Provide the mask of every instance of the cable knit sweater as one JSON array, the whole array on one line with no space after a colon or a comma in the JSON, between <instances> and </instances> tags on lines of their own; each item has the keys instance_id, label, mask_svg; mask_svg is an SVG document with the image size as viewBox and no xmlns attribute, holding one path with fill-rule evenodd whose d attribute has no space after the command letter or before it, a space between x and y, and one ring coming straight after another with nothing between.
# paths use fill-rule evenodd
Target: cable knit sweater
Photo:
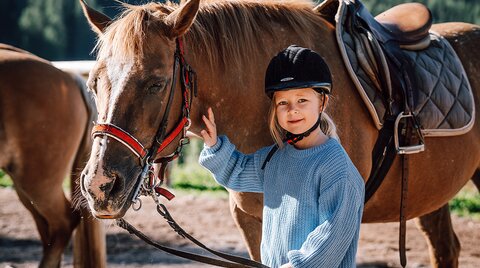
<instances>
[{"instance_id":1,"label":"cable knit sweater","mask_svg":"<svg viewBox=\"0 0 480 268\"><path fill-rule=\"evenodd\" d=\"M364 200L364 181L338 141L331 138L321 145L299 151L294 146L287 144L276 152L262 171L261 167L272 146L261 149L255 153L246 155L236 150L234 145L224 136L220 136L213 147L204 146L200 156L200 164L212 172L217 182L226 187L239 192L255 192L264 193L264 201L261 250L262 263L270 267L278 267L289 262L295 267L304 267L315 268L354 267Z\"/></svg>"}]
</instances>

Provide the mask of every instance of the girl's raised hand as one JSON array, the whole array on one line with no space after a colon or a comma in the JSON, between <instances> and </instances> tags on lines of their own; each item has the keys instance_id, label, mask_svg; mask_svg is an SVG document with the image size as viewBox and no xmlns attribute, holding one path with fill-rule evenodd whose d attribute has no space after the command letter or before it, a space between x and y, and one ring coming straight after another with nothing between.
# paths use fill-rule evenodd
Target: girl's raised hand
<instances>
[{"instance_id":1,"label":"girl's raised hand","mask_svg":"<svg viewBox=\"0 0 480 268\"><path fill-rule=\"evenodd\" d=\"M214 116L211 106L209 109L208 107L208 118L204 115L202 115L202 118L206 126L206 131L205 129L201 130L200 134L204 140L205 144L210 147L214 146L216 144L217 140L217 133Z\"/></svg>"}]
</instances>

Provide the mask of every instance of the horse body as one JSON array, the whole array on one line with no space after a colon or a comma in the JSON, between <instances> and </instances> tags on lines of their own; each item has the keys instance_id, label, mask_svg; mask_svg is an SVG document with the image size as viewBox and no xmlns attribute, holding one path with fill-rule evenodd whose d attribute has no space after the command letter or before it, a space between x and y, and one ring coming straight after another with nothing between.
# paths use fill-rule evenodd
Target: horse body
<instances>
[{"instance_id":1,"label":"horse body","mask_svg":"<svg viewBox=\"0 0 480 268\"><path fill-rule=\"evenodd\" d=\"M88 112L82 96L81 87L70 75L55 68L48 62L24 51L5 45L0 45L0 80L2 85L0 95L0 165L11 177L20 200L31 213L35 221L42 241L44 253L39 267L59 267L63 251L67 245L73 230L80 224L92 232L90 238L80 238L81 242L76 240L77 245L91 246L99 252L90 254L91 261L86 257L83 261L80 255L76 256L75 266L95 267L102 266L103 251L100 225L86 215L82 221L83 212L73 210L70 201L65 197L62 186L65 176L72 172L72 188L79 183L76 175L86 159L85 148L89 146L85 135L88 131ZM78 236L85 234L79 231Z\"/></svg>"},{"instance_id":2,"label":"horse body","mask_svg":"<svg viewBox=\"0 0 480 268\"><path fill-rule=\"evenodd\" d=\"M168 90L158 90L149 95L144 92L151 92L145 74L155 74L155 81L170 81L173 70L173 56L176 39L184 34L186 59L197 72L199 89L191 110L192 125L190 131L197 134L203 128L201 117L209 106L214 108L219 133L226 134L242 152L249 153L272 143L267 124L269 101L263 92L265 70L271 58L288 45L295 44L311 48L319 53L330 66L333 80L333 99L327 110L338 127L341 142L364 178L368 178L371 166L371 154L378 132L344 65L336 42L334 25L314 11L310 4L300 3L254 2L218 2L212 5L206 4L199 9L199 1L191 0L179 8L163 5L148 4L140 8L131 7L119 20L110 21L93 10L84 9L87 17L100 38L100 47L97 66L90 74L90 80L100 104L99 113L104 122L114 124L126 130L146 145L150 147L164 108ZM466 134L454 137L428 138L426 152L411 156L408 192L407 218L421 217L419 223L432 243L432 263L453 267L457 265L459 246L450 224L450 217L446 204L480 168L480 130L478 116L473 129ZM130 206L133 187L141 169L136 158L119 142L109 142L109 137L95 138L91 157L86 167L83 182L90 206L97 216L107 218L121 217ZM467 24L441 24L434 28L452 42L465 67L473 89L477 112L479 108L480 82L478 75L480 56L473 47L480 42L478 26ZM244 235L251 256L258 260L261 230L262 198L260 194L230 192L231 207L234 218ZM379 190L365 206L363 222L399 221L401 170L400 162L397 158ZM167 129L172 129L180 113L178 109L181 99L177 93ZM110 76L108 69L116 68L108 63L127 62L119 70L123 75ZM131 28L129 33L125 34L125 27L140 19L147 22ZM160 106L147 106L155 97ZM449 234L442 242L438 238L442 232ZM433 226L432 219L445 224ZM121 45L129 36L131 44ZM135 35L135 29L145 35ZM167 147L167 155L174 147ZM95 21L100 16L102 24Z\"/></svg>"}]
</instances>

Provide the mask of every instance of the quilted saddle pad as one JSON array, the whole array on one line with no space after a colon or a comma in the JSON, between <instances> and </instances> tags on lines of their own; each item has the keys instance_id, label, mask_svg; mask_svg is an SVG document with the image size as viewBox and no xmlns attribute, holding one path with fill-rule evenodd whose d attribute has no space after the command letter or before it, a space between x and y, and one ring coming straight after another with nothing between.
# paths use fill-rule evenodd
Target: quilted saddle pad
<instances>
[{"instance_id":1,"label":"quilted saddle pad","mask_svg":"<svg viewBox=\"0 0 480 268\"><path fill-rule=\"evenodd\" d=\"M421 126L424 136L451 136L464 134L473 127L475 112L474 100L471 87L460 60L451 46L445 38L431 31L430 33L431 43L428 48L420 51L412 51L404 50L405 55L415 62L415 97L413 111L416 115ZM354 41L349 33L345 30L346 3L341 0L336 17L337 23L336 27L337 41L347 68L378 129L382 128L382 119L385 113L385 107L382 100L381 92L375 88L369 77L360 65L356 57Z\"/></svg>"}]
</instances>

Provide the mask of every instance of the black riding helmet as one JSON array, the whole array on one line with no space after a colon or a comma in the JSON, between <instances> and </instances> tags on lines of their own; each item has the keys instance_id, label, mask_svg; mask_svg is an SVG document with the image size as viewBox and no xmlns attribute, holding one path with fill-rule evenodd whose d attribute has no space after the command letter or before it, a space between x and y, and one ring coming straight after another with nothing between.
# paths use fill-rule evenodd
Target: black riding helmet
<instances>
[{"instance_id":1,"label":"black riding helmet","mask_svg":"<svg viewBox=\"0 0 480 268\"><path fill-rule=\"evenodd\" d=\"M312 88L318 92L324 94L330 94L332 87L332 83L330 71L327 65L319 54L309 49L292 45L287 48L275 56L270 62L266 72L265 83L265 92L268 97L272 99L274 92L303 88ZM285 141L290 144L294 144L306 137L319 126L321 119L321 112L317 121L310 129L305 132L300 134L286 133ZM270 159L277 150L279 146L273 146L266 158L261 168L263 170Z\"/></svg>"},{"instance_id":2,"label":"black riding helmet","mask_svg":"<svg viewBox=\"0 0 480 268\"><path fill-rule=\"evenodd\" d=\"M287 48L275 56L270 62L266 72L265 81L265 92L268 97L272 98L275 91L281 91L302 88L312 88L320 93L329 94L332 87L332 81L330 72L327 65L319 54L309 49L292 45Z\"/></svg>"}]
</instances>

